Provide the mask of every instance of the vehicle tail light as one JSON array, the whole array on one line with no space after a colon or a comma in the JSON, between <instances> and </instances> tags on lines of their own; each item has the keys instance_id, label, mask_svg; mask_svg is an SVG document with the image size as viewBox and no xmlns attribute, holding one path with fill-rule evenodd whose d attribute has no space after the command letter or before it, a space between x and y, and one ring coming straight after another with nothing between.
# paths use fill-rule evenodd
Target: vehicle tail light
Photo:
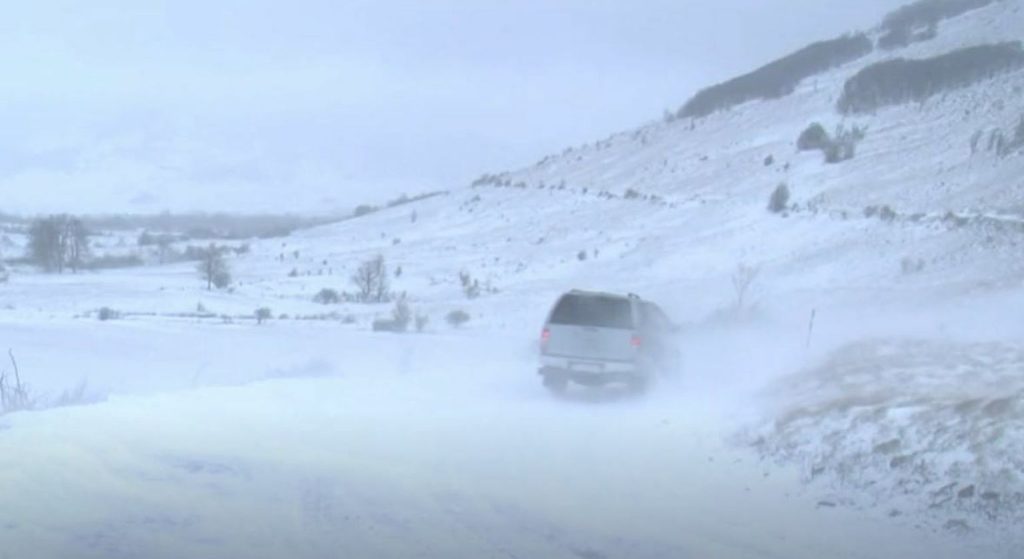
<instances>
[{"instance_id":1,"label":"vehicle tail light","mask_svg":"<svg viewBox=\"0 0 1024 559\"><path fill-rule=\"evenodd\" d=\"M641 337L637 335L633 335L630 340L630 344L633 348L638 349L642 346L642 339Z\"/></svg>"},{"instance_id":2,"label":"vehicle tail light","mask_svg":"<svg viewBox=\"0 0 1024 559\"><path fill-rule=\"evenodd\" d=\"M544 349L547 347L551 337L551 331L547 328L543 328L541 335L541 348Z\"/></svg>"}]
</instances>

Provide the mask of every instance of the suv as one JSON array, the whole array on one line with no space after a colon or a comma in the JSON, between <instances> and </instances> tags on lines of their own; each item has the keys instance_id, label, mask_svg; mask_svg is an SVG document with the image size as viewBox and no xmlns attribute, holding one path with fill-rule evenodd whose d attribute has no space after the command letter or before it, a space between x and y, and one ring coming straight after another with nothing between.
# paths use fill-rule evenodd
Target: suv
<instances>
[{"instance_id":1,"label":"suv","mask_svg":"<svg viewBox=\"0 0 1024 559\"><path fill-rule=\"evenodd\" d=\"M678 355L670 339L675 327L658 306L635 295L619 295L575 290L561 296L551 311L542 331L540 354L540 373L547 388L556 393L564 392L570 382L588 386L602 386L612 383L624 383L637 390L644 390L657 373L670 372L677 365Z\"/></svg>"}]
</instances>

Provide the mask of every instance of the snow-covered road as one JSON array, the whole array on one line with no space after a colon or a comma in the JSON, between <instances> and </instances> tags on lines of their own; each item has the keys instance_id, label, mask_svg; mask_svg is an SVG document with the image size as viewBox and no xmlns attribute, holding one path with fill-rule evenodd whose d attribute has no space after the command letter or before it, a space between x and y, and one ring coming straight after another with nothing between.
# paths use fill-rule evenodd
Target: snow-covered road
<instances>
[{"instance_id":1,"label":"snow-covered road","mask_svg":"<svg viewBox=\"0 0 1024 559\"><path fill-rule=\"evenodd\" d=\"M907 519L897 521L867 512L824 507L801 486L798 469L764 465L755 455L728 443L747 404L739 372L764 357L734 352L727 368L708 369L709 353L691 352L687 373L643 398L615 392L580 392L558 400L546 395L534 375L531 339L468 332L422 335L377 335L326 324L273 324L268 327L125 322L117 324L69 321L39 329L12 323L2 325L5 342L18 346L23 374L50 391L73 378L48 379L44 371L64 371L77 362L110 397L97 405L7 415L0 422L0 557L615 557L786 558L963 557L967 552L948 535L920 531ZM698 373L716 370L715 379Z\"/></svg>"}]
</instances>

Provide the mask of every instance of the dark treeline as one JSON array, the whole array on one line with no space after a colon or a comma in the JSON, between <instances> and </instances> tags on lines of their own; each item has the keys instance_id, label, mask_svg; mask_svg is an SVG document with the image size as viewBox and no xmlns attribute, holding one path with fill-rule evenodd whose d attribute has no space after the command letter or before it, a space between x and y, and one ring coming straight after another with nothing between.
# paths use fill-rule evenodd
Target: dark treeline
<instances>
[{"instance_id":1,"label":"dark treeline","mask_svg":"<svg viewBox=\"0 0 1024 559\"><path fill-rule=\"evenodd\" d=\"M884 33L880 38L878 44L881 49L892 49L905 46L911 43L931 39L937 35L937 27L940 22L992 4L996 0L919 0L890 12L884 19L881 26Z\"/></svg>"},{"instance_id":2,"label":"dark treeline","mask_svg":"<svg viewBox=\"0 0 1024 559\"><path fill-rule=\"evenodd\" d=\"M700 117L753 100L781 98L793 92L801 81L869 54L873 49L873 42L865 34L857 34L812 44L792 54L768 64L750 73L700 91L677 112L678 117Z\"/></svg>"},{"instance_id":3,"label":"dark treeline","mask_svg":"<svg viewBox=\"0 0 1024 559\"><path fill-rule=\"evenodd\" d=\"M914 60L899 58L874 64L863 69L846 82L837 107L844 114L869 112L880 107L914 101L922 101L945 91L966 87L1005 72L1024 67L1024 54L1018 41L997 44L969 47L931 58Z\"/></svg>"},{"instance_id":4,"label":"dark treeline","mask_svg":"<svg viewBox=\"0 0 1024 559\"><path fill-rule=\"evenodd\" d=\"M285 214L253 214L203 213L187 213L81 215L75 216L91 231L131 231L140 229L177 234L187 237L201 239L234 239L267 238L285 236L295 230L338 222L349 217L344 215L304 216ZM4 213L0 213L0 227L15 232L27 232L28 227L39 218Z\"/></svg>"},{"instance_id":5,"label":"dark treeline","mask_svg":"<svg viewBox=\"0 0 1024 559\"><path fill-rule=\"evenodd\" d=\"M268 238L288 235L294 230L341 221L344 216L331 216L311 217L283 214L243 215L223 213L188 213L180 214L162 213L149 215L124 215L86 216L82 219L90 229L111 231L144 229L156 231L180 233L192 238L203 239L231 239Z\"/></svg>"}]
</instances>

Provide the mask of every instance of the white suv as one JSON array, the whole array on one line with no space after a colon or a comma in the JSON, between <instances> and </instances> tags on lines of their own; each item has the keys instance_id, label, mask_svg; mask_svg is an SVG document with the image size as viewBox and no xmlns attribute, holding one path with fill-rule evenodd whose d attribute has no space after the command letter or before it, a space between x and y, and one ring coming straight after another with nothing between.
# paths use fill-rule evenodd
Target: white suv
<instances>
[{"instance_id":1,"label":"white suv","mask_svg":"<svg viewBox=\"0 0 1024 559\"><path fill-rule=\"evenodd\" d=\"M587 386L601 386L611 383L624 383L635 389L643 390L657 374L671 372L678 364L678 353L671 340L675 327L658 306L635 295L619 295L574 290L561 296L551 311L542 331L539 371L547 388L554 392L563 392L571 382Z\"/></svg>"}]
</instances>

